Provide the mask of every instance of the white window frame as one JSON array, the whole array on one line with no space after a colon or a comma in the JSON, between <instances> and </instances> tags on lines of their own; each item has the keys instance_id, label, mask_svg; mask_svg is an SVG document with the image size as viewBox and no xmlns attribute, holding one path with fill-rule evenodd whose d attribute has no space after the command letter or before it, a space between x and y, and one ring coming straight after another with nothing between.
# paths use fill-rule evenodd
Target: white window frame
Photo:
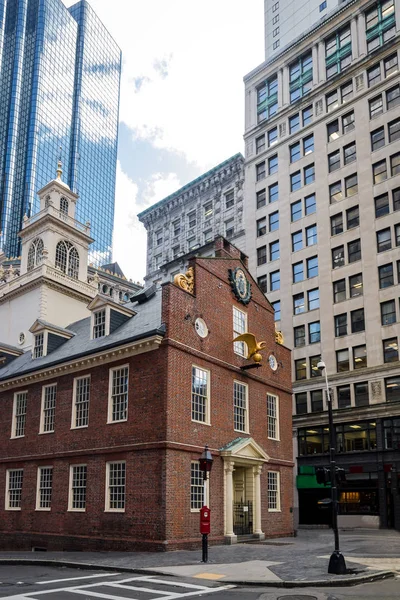
<instances>
[{"instance_id":1,"label":"white window frame","mask_svg":"<svg viewBox=\"0 0 400 600\"><path fill-rule=\"evenodd\" d=\"M43 330L33 334L32 356L33 359L36 359L44 357L47 355L48 333L48 330ZM39 356L35 356L36 344L36 337L42 335L43 335L43 337L42 354Z\"/></svg>"},{"instance_id":2,"label":"white window frame","mask_svg":"<svg viewBox=\"0 0 400 600\"><path fill-rule=\"evenodd\" d=\"M200 469L198 460L192 460L190 466L190 513L199 513L201 508L204 504L204 478L203 473ZM197 508L193 507L192 500L192 488L195 487L197 488L201 486L198 484L192 484L192 468L195 467L196 471L198 470L199 475L199 479L201 483L202 490L200 504L202 505ZM210 486L209 474L208 476L206 488L206 498L205 505L209 506L209 500L210 496L209 492Z\"/></svg>"},{"instance_id":3,"label":"white window frame","mask_svg":"<svg viewBox=\"0 0 400 600\"><path fill-rule=\"evenodd\" d=\"M280 471L267 471L267 485L268 507L268 512L281 512L281 500L280 477ZM270 475L273 475L276 483L276 490L270 490ZM270 498L273 494L275 499L274 504L277 506L273 508L270 507Z\"/></svg>"},{"instance_id":4,"label":"white window frame","mask_svg":"<svg viewBox=\"0 0 400 600\"><path fill-rule=\"evenodd\" d=\"M129 364L124 364L117 367L111 368L109 371L109 384L108 407L107 424L126 422L128 420L129 400ZM127 399L126 404L126 418L117 420L112 420L113 410L113 372L121 370L126 368L128 371L127 375L128 379Z\"/></svg>"},{"instance_id":5,"label":"white window frame","mask_svg":"<svg viewBox=\"0 0 400 600\"><path fill-rule=\"evenodd\" d=\"M57 383L54 383L42 386L41 402L40 423L40 428L39 433L42 434L54 433L55 429L55 415L57 396ZM55 397L54 416L53 429L44 431L45 419L45 412L44 414L46 389L55 387Z\"/></svg>"},{"instance_id":6,"label":"white window frame","mask_svg":"<svg viewBox=\"0 0 400 600\"><path fill-rule=\"evenodd\" d=\"M87 464L70 464L69 483L68 507L68 512L86 512L87 494ZM73 480L74 468L85 467L86 469L86 476L85 497L85 508L79 508L73 507Z\"/></svg>"},{"instance_id":7,"label":"white window frame","mask_svg":"<svg viewBox=\"0 0 400 600\"><path fill-rule=\"evenodd\" d=\"M248 325L247 318L247 313L234 306L233 309L233 337L236 338L237 336L247 332ZM234 353L240 356L245 357L247 356L247 345L243 342L234 342ZM239 331L235 329L235 311L244 315L244 331Z\"/></svg>"},{"instance_id":8,"label":"white window frame","mask_svg":"<svg viewBox=\"0 0 400 600\"><path fill-rule=\"evenodd\" d=\"M110 311L108 306L106 306L92 312L91 317L91 339L100 339L109 335L110 325ZM94 329L96 325L95 322L96 315L104 312L105 317L104 324L104 335L95 337L94 334Z\"/></svg>"},{"instance_id":9,"label":"white window frame","mask_svg":"<svg viewBox=\"0 0 400 600\"><path fill-rule=\"evenodd\" d=\"M233 385L233 402L234 424L234 431L245 433L249 434L249 390L247 384L237 380L234 380ZM244 429L237 429L235 426L235 412L236 408L235 399L235 386L243 386L245 393L245 406L243 410L244 412Z\"/></svg>"},{"instance_id":10,"label":"white window frame","mask_svg":"<svg viewBox=\"0 0 400 600\"><path fill-rule=\"evenodd\" d=\"M126 475L127 471L126 466L126 460L120 461L110 461L106 463L106 476L105 499L105 512L113 512L124 513L126 508ZM124 508L111 508L110 505L110 465L123 464L125 465L125 475L124 496Z\"/></svg>"},{"instance_id":11,"label":"white window frame","mask_svg":"<svg viewBox=\"0 0 400 600\"><path fill-rule=\"evenodd\" d=\"M279 411L279 397L274 394L267 393L267 431L268 439L280 440L280 432ZM271 415L269 409L269 398L276 400L275 401L275 415ZM270 435L270 422L274 419L275 429L275 437Z\"/></svg>"},{"instance_id":12,"label":"white window frame","mask_svg":"<svg viewBox=\"0 0 400 600\"><path fill-rule=\"evenodd\" d=\"M14 393L13 404L12 425L11 438L17 439L25 436L26 417L28 390L21 390L21 391ZM18 397L22 395L26 396L25 400L26 404L24 416L24 433L21 435L17 435L16 430L17 432L17 409Z\"/></svg>"},{"instance_id":13,"label":"white window frame","mask_svg":"<svg viewBox=\"0 0 400 600\"><path fill-rule=\"evenodd\" d=\"M52 465L45 465L47 466L38 467L37 474L37 481L36 500L36 504L35 511L44 511L48 512L51 511L51 507L53 490L53 473L54 473ZM44 469L50 469L52 474L51 496L50 503L50 507L44 507L40 506L40 501L41 497L40 490L41 492L40 484L41 478L41 474ZM49 489L48 487L43 489Z\"/></svg>"},{"instance_id":14,"label":"white window frame","mask_svg":"<svg viewBox=\"0 0 400 600\"><path fill-rule=\"evenodd\" d=\"M74 378L73 385L73 399L72 408L71 425L71 429L78 429L87 428L89 423L90 396L91 388L91 374L86 375ZM77 397L77 393L78 381L84 379L88 380L88 385L89 389L88 394L89 397L87 403L87 424L83 425L76 425L77 413L77 402L76 404Z\"/></svg>"},{"instance_id":15,"label":"white window frame","mask_svg":"<svg viewBox=\"0 0 400 600\"><path fill-rule=\"evenodd\" d=\"M210 381L211 375L210 370L206 369L205 368L195 364L191 364L191 378L190 382L191 386L191 418L192 422L200 423L204 425L210 425ZM206 374L207 384L207 393L205 405L205 421L198 420L193 418L193 395L194 397L193 388L193 381L194 369L198 369Z\"/></svg>"},{"instance_id":16,"label":"white window frame","mask_svg":"<svg viewBox=\"0 0 400 600\"><path fill-rule=\"evenodd\" d=\"M5 510L12 511L21 511L21 500L23 484L23 479L24 469L6 469L6 483L5 506ZM22 473L21 486L20 488L13 488L15 489L20 490L20 502L19 506L10 506L10 472L15 472Z\"/></svg>"}]
</instances>

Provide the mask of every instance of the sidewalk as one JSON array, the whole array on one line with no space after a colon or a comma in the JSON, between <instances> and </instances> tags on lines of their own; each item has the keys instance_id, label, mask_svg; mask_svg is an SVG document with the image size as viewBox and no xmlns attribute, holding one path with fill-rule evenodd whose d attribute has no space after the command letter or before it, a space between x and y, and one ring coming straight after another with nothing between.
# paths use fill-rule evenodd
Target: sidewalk
<instances>
[{"instance_id":1,"label":"sidewalk","mask_svg":"<svg viewBox=\"0 0 400 600\"><path fill-rule=\"evenodd\" d=\"M59 552L34 553L30 552L0 552L0 565L15 563L23 564L34 563L56 564L83 568L164 574L228 583L238 583L246 585L266 585L280 587L298 587L311 585L350 585L376 579L400 575L400 533L392 530L357 530L340 532L340 546L350 573L342 576L328 574L327 569L334 542L332 530L299 530L297 538L283 538L268 540L259 544L240 544L229 546L210 546L209 551L209 560L207 564L201 563L201 550L157 553L131 552L127 553Z\"/></svg>"}]
</instances>

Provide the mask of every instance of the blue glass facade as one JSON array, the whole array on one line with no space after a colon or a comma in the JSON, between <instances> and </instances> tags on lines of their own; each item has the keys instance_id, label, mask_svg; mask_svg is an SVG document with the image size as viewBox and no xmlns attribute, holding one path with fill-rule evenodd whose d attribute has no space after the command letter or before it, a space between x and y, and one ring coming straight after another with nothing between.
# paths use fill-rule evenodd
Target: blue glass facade
<instances>
[{"instance_id":1,"label":"blue glass facade","mask_svg":"<svg viewBox=\"0 0 400 600\"><path fill-rule=\"evenodd\" d=\"M109 262L111 257L115 188L121 55L120 50L87 2L83 0L68 9L60 0L0 0L0 247L9 256L19 256L19 241L17 236L24 214L31 215L39 210L36 191L54 177L55 165L61 149L64 179L73 191L80 195L76 218L82 221L90 220L95 241L92 247L91 262L98 264Z\"/></svg>"}]
</instances>

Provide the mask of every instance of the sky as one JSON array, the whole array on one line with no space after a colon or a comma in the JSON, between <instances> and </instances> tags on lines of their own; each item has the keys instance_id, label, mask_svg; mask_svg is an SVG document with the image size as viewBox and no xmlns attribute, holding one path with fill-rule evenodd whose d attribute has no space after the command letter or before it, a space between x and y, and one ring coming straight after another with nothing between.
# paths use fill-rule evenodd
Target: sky
<instances>
[{"instance_id":1,"label":"sky","mask_svg":"<svg viewBox=\"0 0 400 600\"><path fill-rule=\"evenodd\" d=\"M244 91L243 76L261 63L264 58L264 0L88 0L90 4L122 50L122 71L113 253L113 260L117 261L128 278L143 283L147 244L145 227L137 220L137 214L236 153L243 152L244 110ZM77 0L64 0L65 6L71 6Z\"/></svg>"}]
</instances>

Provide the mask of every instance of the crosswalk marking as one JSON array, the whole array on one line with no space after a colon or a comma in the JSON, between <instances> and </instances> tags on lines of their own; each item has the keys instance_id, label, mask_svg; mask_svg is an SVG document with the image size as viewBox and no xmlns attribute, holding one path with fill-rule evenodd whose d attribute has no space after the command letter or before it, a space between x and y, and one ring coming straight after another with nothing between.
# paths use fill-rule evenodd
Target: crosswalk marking
<instances>
[{"instance_id":1,"label":"crosswalk marking","mask_svg":"<svg viewBox=\"0 0 400 600\"><path fill-rule=\"evenodd\" d=\"M104 574L97 574L78 577L60 579L43 581L38 581L34 583L37 585L43 585L56 583L67 582L82 580L94 578L109 577L119 575L119 573L108 573Z\"/></svg>"}]
</instances>

